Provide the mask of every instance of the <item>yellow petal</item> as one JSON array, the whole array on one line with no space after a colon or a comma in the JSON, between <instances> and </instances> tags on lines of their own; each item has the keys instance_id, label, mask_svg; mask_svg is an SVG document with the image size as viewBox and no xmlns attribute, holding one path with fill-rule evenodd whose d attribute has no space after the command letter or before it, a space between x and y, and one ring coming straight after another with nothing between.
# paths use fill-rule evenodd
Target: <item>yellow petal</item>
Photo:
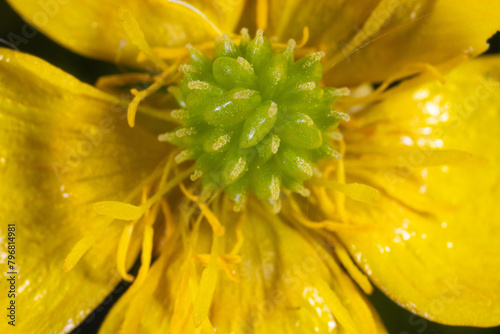
<instances>
[{"instance_id":1,"label":"yellow petal","mask_svg":"<svg viewBox=\"0 0 500 334\"><path fill-rule=\"evenodd\" d=\"M339 43L331 43L326 33L320 44L329 57L325 81L329 84L338 86L359 84L365 82L379 82L417 63L439 64L462 54L478 55L487 49L487 39L500 29L500 3L494 0L488 1L478 1L470 0L458 2L451 0L438 0L392 1L382 1L363 25L356 29L356 34L352 40L343 40Z\"/></svg>"},{"instance_id":2,"label":"yellow petal","mask_svg":"<svg viewBox=\"0 0 500 334\"><path fill-rule=\"evenodd\" d=\"M121 225L116 223L110 225L98 239L97 243L82 259L75 269L67 273L63 272L64 259L79 240L103 221L94 211L90 203L101 200L122 200L156 164L158 160L164 157L163 150L153 138L143 132L129 129L123 117L124 111L103 100L108 96L34 57L6 49L0 49L0 198L0 218L4 223L0 227L1 248L0 253L3 260L7 252L6 239L7 222L15 224L17 253L15 264L17 269L16 296L17 313L16 330L21 333L66 333L76 326L106 297L120 279L116 269L116 254ZM10 332L5 320L0 325L0 333ZM2 290L7 291L6 282L3 278L0 284ZM138 246L131 244L131 251L137 254Z\"/></svg>"},{"instance_id":3,"label":"yellow petal","mask_svg":"<svg viewBox=\"0 0 500 334\"><path fill-rule=\"evenodd\" d=\"M212 333L211 326L219 332L244 334L251 333L305 333L315 329L319 333L333 333L347 329L351 333L385 333L385 329L377 316L367 303L360 291L324 246L316 239L292 228L265 209L258 207L243 213L246 217L241 224L241 234L244 240L238 244L241 262L232 265L236 279L230 279L226 271L220 271L208 315L209 321L200 327L201 333ZM199 296L197 292L202 289L205 272L212 269L213 262L209 262L206 269L193 261L193 256L178 241L171 244L156 262L148 274L147 282L134 295L128 291L113 308L100 333L115 333L122 328L126 334L128 326L121 325L133 320L136 326L133 331L143 333L167 332L184 333L197 333L193 323ZM221 214L225 219L226 234L221 237L220 253L228 253L238 241L238 225L229 223L238 220L238 215L234 213ZM211 228L207 224L200 230L194 253L206 253L210 251L212 236ZM175 318L176 330L172 328Z\"/></svg>"},{"instance_id":4,"label":"yellow petal","mask_svg":"<svg viewBox=\"0 0 500 334\"><path fill-rule=\"evenodd\" d=\"M132 221L139 219L143 215L145 210L139 206L132 205L128 203L108 201L101 201L103 202L98 202L93 205L94 210L96 213L117 219Z\"/></svg>"},{"instance_id":5,"label":"yellow petal","mask_svg":"<svg viewBox=\"0 0 500 334\"><path fill-rule=\"evenodd\" d=\"M400 160L397 165L384 168L365 168L361 165L346 170L350 181L361 180L383 191L379 207L367 207L354 202L347 203L353 221L372 223L374 227L368 232L341 233L341 238L354 257L376 285L394 300L408 309L434 321L452 325L491 326L500 324L500 232L500 212L497 205L500 194L500 151L497 146L500 139L500 57L485 57L467 63L446 75L446 84L430 84L391 96L358 117L369 119L362 127L348 132L347 137L358 138L347 145L352 147L352 159L363 160L368 167L375 151L378 157L394 157ZM466 166L451 164L424 168L429 149L460 150L488 159L488 164ZM398 154L402 146L406 154ZM365 147L364 151L358 150L361 145Z\"/></svg>"},{"instance_id":6,"label":"yellow petal","mask_svg":"<svg viewBox=\"0 0 500 334\"><path fill-rule=\"evenodd\" d=\"M269 2L268 35L275 36L284 41L290 38L301 39L304 27L307 26L310 31L310 37L308 45L318 45L320 41L328 36L328 44L334 46L343 41L346 43L356 32L354 28L360 26L367 18L376 6L378 2L377 0L361 0L356 2L336 1L319 1L309 2L297 0L273 0Z\"/></svg>"},{"instance_id":7,"label":"yellow petal","mask_svg":"<svg viewBox=\"0 0 500 334\"><path fill-rule=\"evenodd\" d=\"M155 0L151 1L117 0L106 1L86 0L82 1L54 0L39 1L35 0L8 1L14 9L22 15L25 20L60 44L78 53L91 57L103 60L131 65L137 65L135 60L138 53L137 49L128 38L121 24L119 16L121 6L133 13L149 44L153 47L182 47L188 43L195 43L207 41L212 41L214 36L224 32L232 32L239 18L244 2L240 0L232 1L203 1L199 0L183 1L165 1Z\"/></svg>"}]
</instances>

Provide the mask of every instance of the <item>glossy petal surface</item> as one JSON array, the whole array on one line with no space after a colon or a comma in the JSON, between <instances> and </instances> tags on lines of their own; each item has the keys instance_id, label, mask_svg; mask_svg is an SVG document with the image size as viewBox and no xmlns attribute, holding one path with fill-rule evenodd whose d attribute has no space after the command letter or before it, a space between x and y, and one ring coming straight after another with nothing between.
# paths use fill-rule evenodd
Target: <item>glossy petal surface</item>
<instances>
[{"instance_id":1,"label":"glossy petal surface","mask_svg":"<svg viewBox=\"0 0 500 334\"><path fill-rule=\"evenodd\" d=\"M347 41L355 35L356 31L354 28L362 25L365 20L369 17L370 13L378 4L379 0L363 0L356 3L344 0L322 1L306 2L298 0L278 0L274 1L269 1L270 5L269 10L268 34L285 41L289 38L301 39L303 30L306 25L310 30L310 41L308 45L312 45L316 44L323 39L330 47L334 47L341 42L347 43Z\"/></svg>"},{"instance_id":2,"label":"glossy petal surface","mask_svg":"<svg viewBox=\"0 0 500 334\"><path fill-rule=\"evenodd\" d=\"M373 224L373 228L365 232L343 233L341 237L361 267L386 294L408 309L434 321L452 325L491 326L500 324L500 247L500 213L498 202L500 195L500 154L497 146L500 136L500 57L488 57L475 60L454 70L447 77L446 85L431 84L392 96L357 117L360 127L346 133L349 155L345 165L350 181L357 180L379 188L384 195L378 205L370 207L348 202L353 222ZM464 151L479 157L467 156Z\"/></svg>"},{"instance_id":3,"label":"glossy petal surface","mask_svg":"<svg viewBox=\"0 0 500 334\"><path fill-rule=\"evenodd\" d=\"M108 97L91 86L81 83L71 76L35 57L5 49L0 49L0 195L1 241L0 250L2 266L7 266L7 223L16 224L16 238L17 252L15 261L18 273L16 290L17 316L16 330L20 332L55 333L67 333L86 317L107 295L120 279L116 271L116 243L119 238L120 222L112 223L95 245L82 259L75 269L67 273L63 272L63 262L73 246L104 219L94 213L89 204L104 199L123 199L164 155L155 140L139 130L132 132L121 117L123 111L104 101ZM6 333L6 320L0 323L0 332ZM7 292L6 280L2 279L0 287Z\"/></svg>"},{"instance_id":4,"label":"glossy petal surface","mask_svg":"<svg viewBox=\"0 0 500 334\"><path fill-rule=\"evenodd\" d=\"M206 42L222 32L232 32L239 18L244 1L203 1L199 0L185 1L167 1L155 0L141 1L127 0L123 1L115 0L100 1L92 0L77 1L59 0L38 1L34 0L8 1L28 22L62 45L83 55L103 60L131 65L137 65L135 59L138 53L137 48L131 44L119 20L120 7L126 8L132 12L151 47L183 47L188 43Z\"/></svg>"},{"instance_id":5,"label":"glossy petal surface","mask_svg":"<svg viewBox=\"0 0 500 334\"><path fill-rule=\"evenodd\" d=\"M452 0L416 0L404 1L382 0L344 1L340 0L311 2L278 0L270 2L268 28L268 35L275 36L284 41L289 38L300 39L305 25L311 30L308 46L315 46L327 53L325 83L336 87L381 81L416 64L427 63L436 65L464 53L477 55L487 49L486 40L500 29L500 4L496 1L463 1L459 4Z\"/></svg>"},{"instance_id":6,"label":"glossy petal surface","mask_svg":"<svg viewBox=\"0 0 500 334\"><path fill-rule=\"evenodd\" d=\"M486 41L500 28L500 3L496 1L462 1L458 3L452 0L413 0L411 1L380 1L369 17L362 25L355 28L357 34L350 40L343 40L339 43L331 43L329 34L323 35L320 47L326 51L329 58L328 67L332 66L328 72L326 82L330 85L338 86L381 81L414 65L425 63L436 65L462 54L478 55L488 48Z\"/></svg>"},{"instance_id":7,"label":"glossy petal surface","mask_svg":"<svg viewBox=\"0 0 500 334\"><path fill-rule=\"evenodd\" d=\"M242 224L243 242L240 249L241 262L232 266L231 279L221 269L208 317L211 325L221 333L295 333L299 332L344 333L348 328L350 333L386 333L383 325L367 304L359 290L322 246L310 236L304 235L278 219L269 219L250 212ZM120 327L131 332L152 333L169 330L174 333L195 333L192 317L192 306L199 287L200 265L194 261L200 253L206 253L210 247L210 233L203 225L194 249L185 244L184 252L181 245L172 243L170 248L153 266L147 283L134 293L128 292L113 308L100 333L116 333ZM235 224L227 224L226 234L221 240L222 254L231 249L235 244ZM207 327L201 326L201 333L213 333ZM233 221L236 217L231 214L225 216ZM131 330L129 323L135 326Z\"/></svg>"}]
</instances>

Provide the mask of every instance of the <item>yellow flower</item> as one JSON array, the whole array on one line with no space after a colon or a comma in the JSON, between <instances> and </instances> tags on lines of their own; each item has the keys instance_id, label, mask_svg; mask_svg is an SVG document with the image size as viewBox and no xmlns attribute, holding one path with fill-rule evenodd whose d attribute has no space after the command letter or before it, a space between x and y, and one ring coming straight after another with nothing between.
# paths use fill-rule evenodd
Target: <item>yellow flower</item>
<instances>
[{"instance_id":1,"label":"yellow flower","mask_svg":"<svg viewBox=\"0 0 500 334\"><path fill-rule=\"evenodd\" d=\"M14 271L13 280L1 280L1 294L14 289L1 307L14 306L14 316L0 322L1 333L68 333L108 296L121 278L134 283L112 309L101 328L102 333L260 333L385 333L384 325L366 299L376 285L399 305L428 319L445 324L484 327L500 325L500 214L497 204L500 193L500 155L497 142L500 137L500 59L496 55L464 62L488 49L485 41L500 28L499 1L466 1L436 0L343 2L339 1L132 1L11 0L11 5L30 23L67 48L87 56L136 68L141 71L102 78L94 88L35 57L8 49L0 48L0 84L1 256L2 272ZM297 40L296 54L303 56L315 51L325 51L323 84L338 87L350 86L353 94L340 100L335 107L352 115L331 137L344 159L321 159L302 197L285 190L281 194L282 207L279 215L252 195L238 213L222 191L205 202L198 194L201 181L191 182L192 164L175 164L176 147L157 141L157 134L173 129L178 123L171 113L177 106L168 87L180 82L176 68L187 60L187 42L212 55L215 37L227 32L237 42L245 37L236 33L245 25L251 32L261 28L280 51L291 37ZM141 266L135 278L128 271L140 253ZM376 90L370 84L383 82Z\"/></svg>"}]
</instances>

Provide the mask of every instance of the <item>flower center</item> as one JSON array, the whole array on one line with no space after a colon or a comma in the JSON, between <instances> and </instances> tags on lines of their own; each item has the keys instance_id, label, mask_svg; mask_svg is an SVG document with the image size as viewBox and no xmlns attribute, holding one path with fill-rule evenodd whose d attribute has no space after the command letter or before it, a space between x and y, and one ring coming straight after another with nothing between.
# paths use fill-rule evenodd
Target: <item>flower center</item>
<instances>
[{"instance_id":1,"label":"flower center","mask_svg":"<svg viewBox=\"0 0 500 334\"><path fill-rule=\"evenodd\" d=\"M185 149L175 158L178 163L188 160L196 160L195 171L191 176L192 181L202 178L202 198L208 198L222 188L235 203L235 210L243 208L250 191L260 200L270 202L278 212L280 192L284 188L308 197L309 192L302 183L313 176L316 162L325 158L342 158L327 141L342 119L346 120L347 115L332 110L332 104L341 96L346 94L346 90L319 86L323 71L321 60L325 53L316 52L295 62L294 57L295 42L291 39L286 48L279 52L274 49L270 41L259 30L253 40L243 28L241 42L237 46L227 34L216 40L214 61L189 45L190 64L180 66L184 76L178 87L170 87L169 91L175 96L181 108L172 114L182 120L184 125L174 131L160 135L160 140L169 142Z\"/></svg>"}]
</instances>

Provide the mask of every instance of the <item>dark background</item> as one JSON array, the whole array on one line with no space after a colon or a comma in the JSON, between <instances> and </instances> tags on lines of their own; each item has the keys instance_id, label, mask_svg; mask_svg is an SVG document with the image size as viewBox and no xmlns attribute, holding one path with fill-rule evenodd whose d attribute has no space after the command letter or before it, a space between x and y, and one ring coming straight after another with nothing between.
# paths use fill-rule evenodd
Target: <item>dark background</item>
<instances>
[{"instance_id":1,"label":"dark background","mask_svg":"<svg viewBox=\"0 0 500 334\"><path fill-rule=\"evenodd\" d=\"M40 32L31 37L20 40L17 47L20 51L32 54L46 60L87 83L94 84L98 77L103 75L117 73L118 69L114 65L101 62L82 57L65 49L47 38ZM445 326L434 323L415 316L398 306L377 290L369 299L378 311L390 334L487 334L500 333L500 327L484 329ZM122 282L117 288L80 327L74 330L72 334L96 334L100 324L113 304L130 285ZM5 42L9 41L8 33L13 33L21 37L23 36L22 28L25 23L9 6L4 0L0 0L0 47L9 47ZM491 48L487 53L500 53L500 33L498 33L490 39Z\"/></svg>"}]
</instances>

